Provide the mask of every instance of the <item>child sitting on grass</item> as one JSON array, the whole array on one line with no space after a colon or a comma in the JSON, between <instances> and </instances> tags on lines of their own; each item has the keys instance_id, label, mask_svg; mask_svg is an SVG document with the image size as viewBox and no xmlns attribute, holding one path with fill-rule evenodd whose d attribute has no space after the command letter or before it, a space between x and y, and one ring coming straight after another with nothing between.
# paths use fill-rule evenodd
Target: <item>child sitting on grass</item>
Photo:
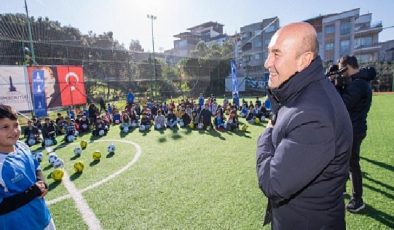
<instances>
[{"instance_id":1,"label":"child sitting on grass","mask_svg":"<svg viewBox=\"0 0 394 230\"><path fill-rule=\"evenodd\" d=\"M173 109L171 109L168 111L167 118L167 128L171 128L170 129L178 127L177 126L177 118L173 111Z\"/></svg>"},{"instance_id":2,"label":"child sitting on grass","mask_svg":"<svg viewBox=\"0 0 394 230\"><path fill-rule=\"evenodd\" d=\"M64 139L66 143L69 143L74 141L75 139L76 131L75 124L73 119L70 119L70 117L66 117L66 121L65 126L64 124L66 134L65 135Z\"/></svg>"},{"instance_id":3,"label":"child sitting on grass","mask_svg":"<svg viewBox=\"0 0 394 230\"><path fill-rule=\"evenodd\" d=\"M24 131L24 138L26 138L26 140L25 142L29 147L34 145L38 143L40 140L40 133L39 129L35 126L34 125L32 120L30 120L29 119L28 124Z\"/></svg>"},{"instance_id":4,"label":"child sitting on grass","mask_svg":"<svg viewBox=\"0 0 394 230\"><path fill-rule=\"evenodd\" d=\"M234 109L230 111L230 114L228 119L226 123L226 126L228 130L233 131L239 128L239 123L237 114L235 109Z\"/></svg>"},{"instance_id":5,"label":"child sitting on grass","mask_svg":"<svg viewBox=\"0 0 394 230\"><path fill-rule=\"evenodd\" d=\"M164 115L163 115L161 110L159 110L158 109L157 114L154 119L154 128L157 130L162 130L166 128L165 125L165 123L166 119Z\"/></svg>"}]
</instances>

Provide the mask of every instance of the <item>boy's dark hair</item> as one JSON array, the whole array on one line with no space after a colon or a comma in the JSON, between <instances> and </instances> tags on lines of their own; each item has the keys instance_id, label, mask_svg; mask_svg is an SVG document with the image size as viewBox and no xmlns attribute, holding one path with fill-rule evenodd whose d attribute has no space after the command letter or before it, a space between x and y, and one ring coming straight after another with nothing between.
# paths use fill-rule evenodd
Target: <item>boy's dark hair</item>
<instances>
[{"instance_id":1,"label":"boy's dark hair","mask_svg":"<svg viewBox=\"0 0 394 230\"><path fill-rule=\"evenodd\" d=\"M13 120L17 120L18 118L17 111L16 113L15 109L10 106L2 104L0 104L0 119L9 118L7 119Z\"/></svg>"},{"instance_id":2,"label":"boy's dark hair","mask_svg":"<svg viewBox=\"0 0 394 230\"><path fill-rule=\"evenodd\" d=\"M348 65L355 69L358 69L359 67L358 62L356 57L354 56L353 56L346 55L342 57L339 62L344 66Z\"/></svg>"}]
</instances>

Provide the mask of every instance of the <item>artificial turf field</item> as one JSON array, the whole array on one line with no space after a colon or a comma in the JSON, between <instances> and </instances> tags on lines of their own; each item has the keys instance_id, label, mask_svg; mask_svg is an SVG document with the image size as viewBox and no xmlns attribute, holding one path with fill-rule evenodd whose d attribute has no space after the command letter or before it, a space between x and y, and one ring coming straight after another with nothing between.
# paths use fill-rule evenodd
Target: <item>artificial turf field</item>
<instances>
[{"instance_id":1,"label":"artificial turf field","mask_svg":"<svg viewBox=\"0 0 394 230\"><path fill-rule=\"evenodd\" d=\"M76 187L83 191L82 195L101 223L102 229L270 229L269 225L262 228L262 218L266 205L266 200L258 188L255 169L255 153L257 137L264 129L264 123L259 125L249 125L247 132L239 131L235 132L201 131L187 129L169 130L161 132L153 130L143 133L135 130L125 135L120 133L118 126L112 126L107 136L92 141L90 134L80 137L74 143L55 149L57 155L65 161L65 168ZM394 95L379 95L373 97L373 103L368 118L368 134L362 145L361 152L361 167L364 174L364 198L367 208L362 214L346 214L347 229L394 229L394 223ZM73 200L69 198L56 202L56 198L63 197L68 193L63 184L53 181L50 177L53 168L48 165L47 157L46 153L41 165L47 178L50 190L46 197L58 229L88 229ZM78 145L80 140L86 140L90 143L79 158L74 157L72 149ZM81 159L86 164L83 174L74 174L73 163ZM87 188L121 170L125 170L117 176L89 190ZM104 154L99 162L93 162L92 154L94 150L99 150ZM107 145L112 142L116 145L116 154L107 154ZM138 144L142 150L138 160L135 159L137 152L136 147L127 141ZM136 160L129 168L125 169L133 159ZM346 190L351 193L350 182ZM345 202L349 201L349 195L345 195Z\"/></svg>"}]
</instances>

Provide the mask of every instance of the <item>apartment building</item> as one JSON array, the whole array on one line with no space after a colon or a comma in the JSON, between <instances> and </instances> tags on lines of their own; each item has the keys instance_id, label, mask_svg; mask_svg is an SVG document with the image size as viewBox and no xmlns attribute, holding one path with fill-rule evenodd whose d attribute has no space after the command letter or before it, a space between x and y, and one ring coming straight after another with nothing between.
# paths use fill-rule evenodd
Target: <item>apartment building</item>
<instances>
[{"instance_id":1,"label":"apartment building","mask_svg":"<svg viewBox=\"0 0 394 230\"><path fill-rule=\"evenodd\" d=\"M379 52L381 47L378 42L379 34L382 30L382 22L372 24L372 15L371 13L360 15L360 8L351 10L340 13L325 15L306 20L304 21L311 23L315 28L318 34L319 46L319 53L325 63L329 63L336 62L341 56L349 54L357 57L359 62L362 63L377 61L379 58Z\"/></svg>"},{"instance_id":2,"label":"apartment building","mask_svg":"<svg viewBox=\"0 0 394 230\"><path fill-rule=\"evenodd\" d=\"M170 51L171 55L182 57L190 57L192 51L196 45L200 41L204 41L209 46L214 44L218 44L220 45L227 40L228 36L223 33L223 26L225 25L219 23L210 21L187 29L188 31L180 33L173 36L179 39L174 40L174 48Z\"/></svg>"},{"instance_id":3,"label":"apartment building","mask_svg":"<svg viewBox=\"0 0 394 230\"><path fill-rule=\"evenodd\" d=\"M265 70L263 65L267 56L267 48L271 39L273 35L279 28L279 19L276 17L272 18L264 19L260 22L254 23L244 26L240 28L240 40L237 44L235 48L235 53L236 61L238 65L238 71L241 76L245 76L251 78L259 78L261 79L264 75Z\"/></svg>"}]
</instances>

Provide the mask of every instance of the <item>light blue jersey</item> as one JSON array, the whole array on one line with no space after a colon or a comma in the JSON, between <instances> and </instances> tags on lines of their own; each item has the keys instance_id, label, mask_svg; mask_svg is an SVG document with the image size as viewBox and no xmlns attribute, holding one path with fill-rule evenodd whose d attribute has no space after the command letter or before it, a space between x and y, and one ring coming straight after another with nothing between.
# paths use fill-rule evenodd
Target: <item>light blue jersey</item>
<instances>
[{"instance_id":1,"label":"light blue jersey","mask_svg":"<svg viewBox=\"0 0 394 230\"><path fill-rule=\"evenodd\" d=\"M15 146L15 152L7 154L0 153L0 204L4 199L23 192L32 186L37 181L36 172L39 168L39 163L32 155L29 148L22 142L18 141ZM48 207L46 205L44 198L38 197L28 203L15 210L0 216L0 230L26 229L33 230L37 229L42 230L49 224L51 217Z\"/></svg>"}]
</instances>

